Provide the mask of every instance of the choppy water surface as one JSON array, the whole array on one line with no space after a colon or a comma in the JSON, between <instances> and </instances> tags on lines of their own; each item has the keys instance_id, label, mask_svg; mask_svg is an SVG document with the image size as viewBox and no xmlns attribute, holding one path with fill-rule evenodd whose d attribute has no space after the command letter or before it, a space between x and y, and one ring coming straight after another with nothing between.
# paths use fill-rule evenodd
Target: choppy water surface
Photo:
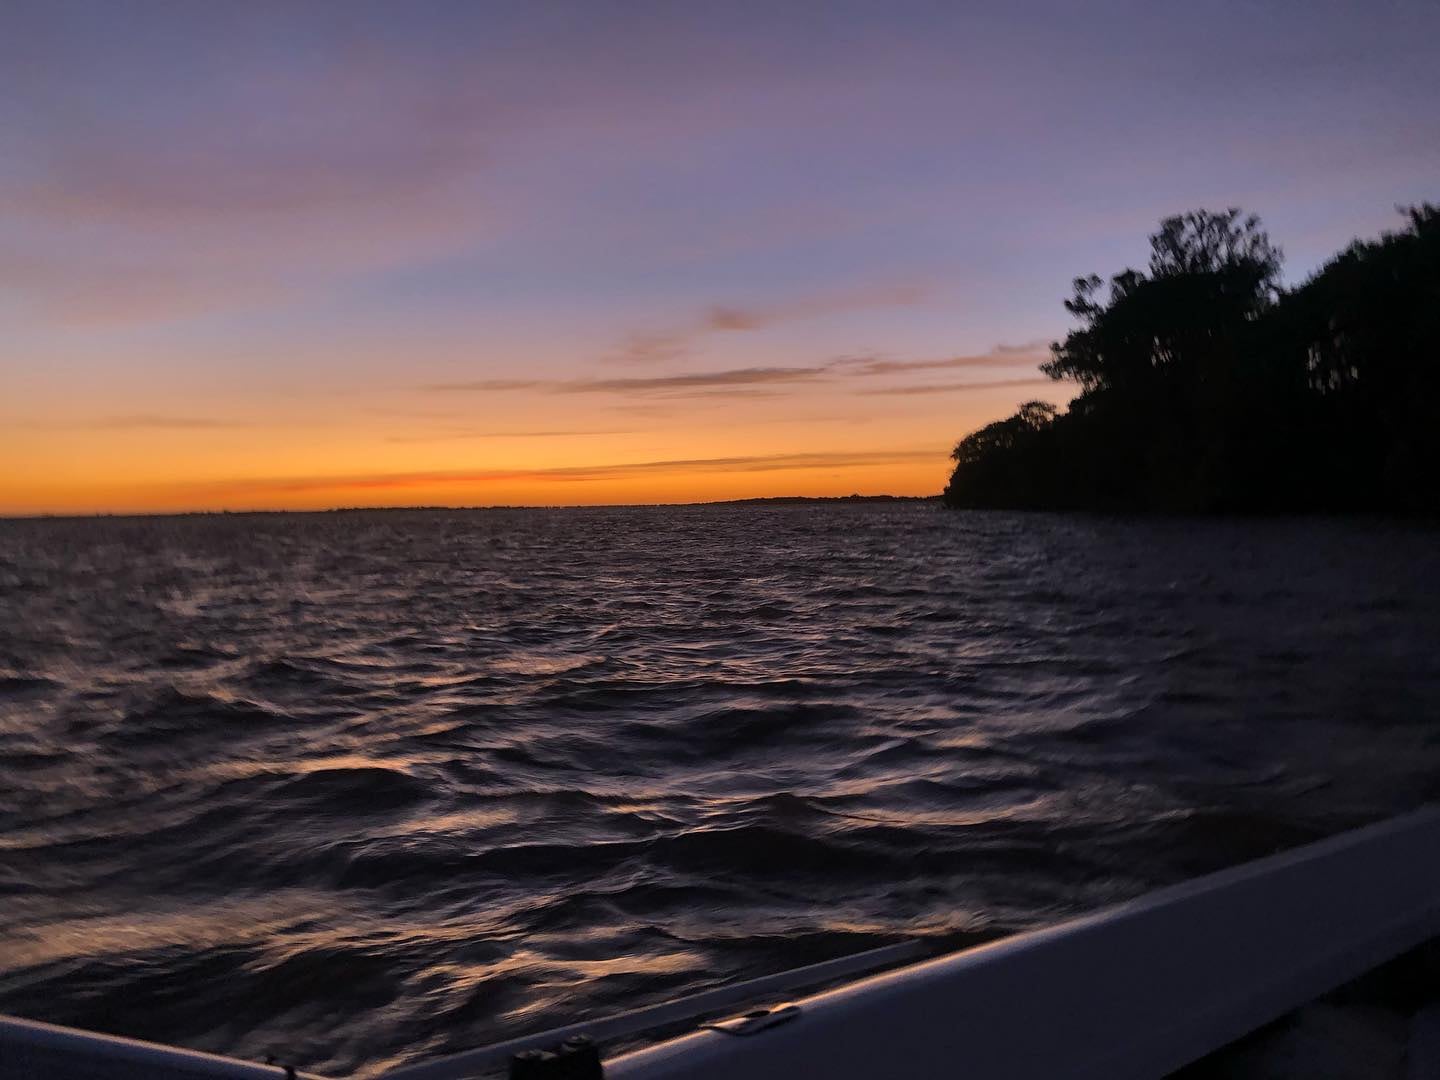
<instances>
[{"instance_id":1,"label":"choppy water surface","mask_svg":"<svg viewBox=\"0 0 1440 1080\"><path fill-rule=\"evenodd\" d=\"M989 935L1035 925L1413 805L1436 792L1440 752L1440 539L1434 531L1368 522L1202 522L946 513L925 505L379 513L0 523L0 1011L344 1073L422 1057L921 934Z\"/></svg>"}]
</instances>

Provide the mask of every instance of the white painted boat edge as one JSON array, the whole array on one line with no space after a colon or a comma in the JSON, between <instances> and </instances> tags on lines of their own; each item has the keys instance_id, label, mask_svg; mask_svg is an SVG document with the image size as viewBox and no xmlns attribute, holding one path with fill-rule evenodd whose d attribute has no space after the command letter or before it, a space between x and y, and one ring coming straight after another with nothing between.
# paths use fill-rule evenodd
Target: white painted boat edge
<instances>
[{"instance_id":1,"label":"white painted boat edge","mask_svg":"<svg viewBox=\"0 0 1440 1080\"><path fill-rule=\"evenodd\" d=\"M7 1016L0 1016L0 1075L17 1080L141 1080L200 1078L207 1080L282 1080L290 1075L282 1065L265 1065L208 1053ZM320 1080L308 1074L295 1072L297 1080Z\"/></svg>"},{"instance_id":2,"label":"white painted boat edge","mask_svg":"<svg viewBox=\"0 0 1440 1080\"><path fill-rule=\"evenodd\" d=\"M617 1014L579 1022L436 1059L397 1067L383 1074L383 1080L447 1080L478 1075L507 1065L512 1054L538 1046L554 1046L573 1035L585 1035L598 1042L632 1036L682 1024L698 1017L717 1015L777 993L808 989L844 978L859 977L881 968L910 963L936 954L924 941L912 940L733 984Z\"/></svg>"},{"instance_id":3,"label":"white painted boat edge","mask_svg":"<svg viewBox=\"0 0 1440 1080\"><path fill-rule=\"evenodd\" d=\"M1440 808L1429 808L1172 887L1082 918L871 978L800 1000L799 1018L748 1037L702 1031L608 1061L605 1074L615 1080L792 1080L796 1076L856 1077L963 1075L969 1080L1159 1078L1229 1043L1440 933Z\"/></svg>"}]
</instances>

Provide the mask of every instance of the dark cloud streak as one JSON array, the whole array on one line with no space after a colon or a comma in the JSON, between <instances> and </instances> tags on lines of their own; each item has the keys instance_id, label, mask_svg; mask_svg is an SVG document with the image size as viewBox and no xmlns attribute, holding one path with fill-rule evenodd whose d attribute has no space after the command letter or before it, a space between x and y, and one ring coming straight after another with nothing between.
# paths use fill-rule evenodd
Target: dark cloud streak
<instances>
[{"instance_id":1,"label":"dark cloud streak","mask_svg":"<svg viewBox=\"0 0 1440 1080\"><path fill-rule=\"evenodd\" d=\"M430 384L422 388L431 392L504 392L530 390L556 394L605 393L673 398L712 396L767 396L786 386L929 371L959 369L1036 367L1046 357L1032 344L1013 346L1000 345L986 353L916 361L891 360L880 357L843 357L813 365L735 368L647 377L591 378L564 380L523 380L491 379ZM918 393L924 390L899 387L889 390L876 390L867 392ZM1037 376L1023 383L1048 381Z\"/></svg>"},{"instance_id":2,"label":"dark cloud streak","mask_svg":"<svg viewBox=\"0 0 1440 1080\"><path fill-rule=\"evenodd\" d=\"M856 392L867 396L884 395L919 395L941 393L1018 388L1032 386L1053 385L1055 381L1041 375L1032 378L993 380L943 384L931 384L881 387L870 389L862 389Z\"/></svg>"},{"instance_id":3,"label":"dark cloud streak","mask_svg":"<svg viewBox=\"0 0 1440 1080\"><path fill-rule=\"evenodd\" d=\"M563 438L634 434L634 429L557 429L551 430L499 431L458 430L442 433L409 436L401 435L389 436L385 441L393 443L418 443L460 440L490 440L512 438Z\"/></svg>"},{"instance_id":4,"label":"dark cloud streak","mask_svg":"<svg viewBox=\"0 0 1440 1080\"><path fill-rule=\"evenodd\" d=\"M797 471L943 461L948 451L944 448L917 450L843 451L664 460L552 468L472 471L447 471L331 476L245 478L190 486L185 490L211 495L296 493L319 490L370 490L402 487L448 485L460 486L513 481L545 481L566 482L621 479L668 472L691 473Z\"/></svg>"},{"instance_id":5,"label":"dark cloud streak","mask_svg":"<svg viewBox=\"0 0 1440 1080\"><path fill-rule=\"evenodd\" d=\"M918 286L904 285L853 290L766 305L744 306L714 305L694 319L683 329L662 333L636 333L604 359L634 364L652 364L672 361L688 354L697 340L711 334L758 331L779 323L842 314L859 310L916 304L925 298L926 291Z\"/></svg>"},{"instance_id":6,"label":"dark cloud streak","mask_svg":"<svg viewBox=\"0 0 1440 1080\"><path fill-rule=\"evenodd\" d=\"M202 430L237 430L256 426L247 422L207 417L182 416L159 414L122 414L70 422L26 421L11 421L9 426L34 430L57 430L74 431L93 430L126 431L158 430L163 431Z\"/></svg>"},{"instance_id":7,"label":"dark cloud streak","mask_svg":"<svg viewBox=\"0 0 1440 1080\"><path fill-rule=\"evenodd\" d=\"M544 381L540 380L491 380L430 384L423 389L439 392L499 392L532 389L559 394L609 393L662 393L672 391L706 391L715 389L807 381L822 378L830 369L828 364L805 367L755 367L652 377Z\"/></svg>"}]
</instances>

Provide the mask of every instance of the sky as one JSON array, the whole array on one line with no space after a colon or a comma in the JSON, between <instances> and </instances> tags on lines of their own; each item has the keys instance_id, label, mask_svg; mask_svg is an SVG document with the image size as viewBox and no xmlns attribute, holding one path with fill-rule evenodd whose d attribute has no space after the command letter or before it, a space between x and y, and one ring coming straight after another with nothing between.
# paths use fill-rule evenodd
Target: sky
<instances>
[{"instance_id":1,"label":"sky","mask_svg":"<svg viewBox=\"0 0 1440 1080\"><path fill-rule=\"evenodd\" d=\"M1037 370L1070 323L1061 305L1075 276L1144 264L1147 235L1165 214L1236 205L1260 214L1297 282L1348 241L1398 224L1395 205L1440 199L1440 5L1430 0L1078 3L695 3L185 2L8 0L0 8L0 514L450 505L676 502L770 495L933 494L945 485L948 451L961 436L1036 397L1064 403L1074 391Z\"/></svg>"}]
</instances>

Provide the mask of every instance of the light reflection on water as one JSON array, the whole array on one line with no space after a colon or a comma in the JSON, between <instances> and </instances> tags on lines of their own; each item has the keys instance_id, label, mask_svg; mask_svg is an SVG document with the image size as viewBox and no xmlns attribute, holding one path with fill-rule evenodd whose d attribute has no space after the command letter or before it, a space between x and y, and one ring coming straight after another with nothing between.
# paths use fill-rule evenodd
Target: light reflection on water
<instances>
[{"instance_id":1,"label":"light reflection on water","mask_svg":"<svg viewBox=\"0 0 1440 1080\"><path fill-rule=\"evenodd\" d=\"M1034 925L1415 804L1431 793L1440 757L1440 547L1433 532L1371 522L1210 522L946 513L913 505L388 513L0 524L0 1010L334 1072L423 1056L921 934L987 935Z\"/></svg>"}]
</instances>

